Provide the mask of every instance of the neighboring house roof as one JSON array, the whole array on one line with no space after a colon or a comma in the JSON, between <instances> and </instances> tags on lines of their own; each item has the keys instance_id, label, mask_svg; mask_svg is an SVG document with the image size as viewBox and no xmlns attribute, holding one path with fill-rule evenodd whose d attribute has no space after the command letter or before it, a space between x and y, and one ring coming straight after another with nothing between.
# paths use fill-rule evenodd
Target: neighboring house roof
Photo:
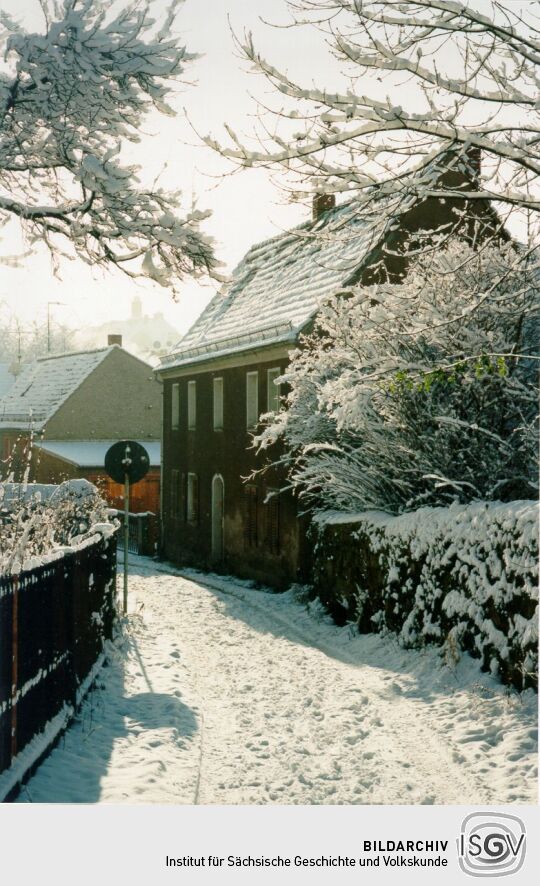
<instances>
[{"instance_id":1,"label":"neighboring house roof","mask_svg":"<svg viewBox=\"0 0 540 886\"><path fill-rule=\"evenodd\" d=\"M16 376L11 372L10 365L6 363L0 363L0 398L6 395L13 386L16 380Z\"/></svg>"},{"instance_id":2,"label":"neighboring house roof","mask_svg":"<svg viewBox=\"0 0 540 886\"><path fill-rule=\"evenodd\" d=\"M270 239L252 247L233 273L232 280L213 299L171 354L161 360L160 369L165 369L259 346L295 340L298 334L314 316L324 298L345 288L388 230L388 216L380 211L369 215L359 209L355 200L327 212L315 222L306 223L290 232Z\"/></svg>"},{"instance_id":3,"label":"neighboring house roof","mask_svg":"<svg viewBox=\"0 0 540 886\"><path fill-rule=\"evenodd\" d=\"M0 401L0 426L27 428L30 422L34 429L39 429L45 424L67 399L107 356L117 345L109 347L40 358L26 368L19 376L9 392Z\"/></svg>"},{"instance_id":4,"label":"neighboring house roof","mask_svg":"<svg viewBox=\"0 0 540 886\"><path fill-rule=\"evenodd\" d=\"M0 503L3 508L8 510L13 502L29 501L44 502L53 501L60 502L68 498L83 498L97 492L96 487L86 479L71 479L58 484L0 482Z\"/></svg>"},{"instance_id":5,"label":"neighboring house roof","mask_svg":"<svg viewBox=\"0 0 540 886\"><path fill-rule=\"evenodd\" d=\"M50 454L79 467L95 467L104 466L106 452L117 440L81 441L46 441L34 442L36 448ZM148 452L151 466L159 466L161 462L161 445L159 441L153 441L137 440Z\"/></svg>"}]
</instances>

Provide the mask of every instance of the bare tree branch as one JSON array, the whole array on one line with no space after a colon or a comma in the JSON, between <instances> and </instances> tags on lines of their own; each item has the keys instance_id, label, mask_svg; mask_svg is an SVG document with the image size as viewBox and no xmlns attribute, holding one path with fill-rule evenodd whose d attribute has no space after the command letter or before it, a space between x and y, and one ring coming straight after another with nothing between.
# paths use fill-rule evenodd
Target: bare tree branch
<instances>
[{"instance_id":1,"label":"bare tree branch","mask_svg":"<svg viewBox=\"0 0 540 886\"><path fill-rule=\"evenodd\" d=\"M255 135L262 145L253 145L228 130L229 142L206 136L206 143L239 166L282 169L285 182L293 182L296 190L352 193L361 201L395 192L460 199L488 199L536 213L540 210L540 114L539 91L540 33L532 4L521 13L519 3L490 2L491 14L455 0L410 0L398 3L387 0L299 0L289 3L295 25L322 29L335 57L342 62L342 73L350 78L351 88L341 92L300 84L274 66L257 51L250 33L237 42L244 56L288 104L273 111L281 127L272 132L262 121ZM472 194L454 180L441 183L440 176L449 153L462 161L462 170L475 150L482 153L482 180L471 174ZM293 119L300 131L292 131Z\"/></svg>"}]
</instances>

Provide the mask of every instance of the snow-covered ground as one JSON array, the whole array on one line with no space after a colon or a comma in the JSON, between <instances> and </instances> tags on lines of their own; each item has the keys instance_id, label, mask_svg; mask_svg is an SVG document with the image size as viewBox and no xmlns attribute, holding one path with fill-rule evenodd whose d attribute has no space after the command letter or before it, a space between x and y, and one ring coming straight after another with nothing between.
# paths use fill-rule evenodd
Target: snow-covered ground
<instances>
[{"instance_id":1,"label":"snow-covered ground","mask_svg":"<svg viewBox=\"0 0 540 886\"><path fill-rule=\"evenodd\" d=\"M348 628L337 628L316 604L307 605L300 588L281 595L255 590L247 582L211 575L183 574L141 558L135 558L130 583L130 616L123 642L117 645L73 726L23 790L18 802L131 802L205 804L477 804L536 803L537 696L530 690L520 695L480 673L477 663L466 657L451 668L444 664L436 650L404 651L394 640L376 635L359 636Z\"/></svg>"}]
</instances>

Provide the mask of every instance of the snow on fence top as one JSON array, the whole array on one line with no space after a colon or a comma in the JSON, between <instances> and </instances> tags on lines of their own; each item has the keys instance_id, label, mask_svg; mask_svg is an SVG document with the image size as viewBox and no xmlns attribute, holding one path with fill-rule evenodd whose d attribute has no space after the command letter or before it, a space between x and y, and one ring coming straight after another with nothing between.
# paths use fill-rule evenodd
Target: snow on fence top
<instances>
[{"instance_id":1,"label":"snow on fence top","mask_svg":"<svg viewBox=\"0 0 540 886\"><path fill-rule=\"evenodd\" d=\"M36 430L41 428L80 385L117 345L103 348L40 358L24 369L10 390L0 401L0 427L4 426L15 427L20 426L27 427L30 421Z\"/></svg>"},{"instance_id":2,"label":"snow on fence top","mask_svg":"<svg viewBox=\"0 0 540 886\"><path fill-rule=\"evenodd\" d=\"M111 513L106 503L97 493L97 488L85 479L67 481L57 486L50 484L28 484L0 483L0 576L20 573L24 570L30 570L64 556L67 551L79 550L91 544L99 538L111 536L119 524L111 521Z\"/></svg>"},{"instance_id":3,"label":"snow on fence top","mask_svg":"<svg viewBox=\"0 0 540 886\"><path fill-rule=\"evenodd\" d=\"M380 206L377 214L368 215L364 206L361 215L354 200L327 212L318 220L303 224L289 233L277 236L252 247L233 273L232 280L213 299L181 341L174 352L162 360L161 369L203 359L206 355L239 350L246 347L292 340L316 313L322 299L351 285L351 279L383 236L386 223L381 217Z\"/></svg>"}]
</instances>

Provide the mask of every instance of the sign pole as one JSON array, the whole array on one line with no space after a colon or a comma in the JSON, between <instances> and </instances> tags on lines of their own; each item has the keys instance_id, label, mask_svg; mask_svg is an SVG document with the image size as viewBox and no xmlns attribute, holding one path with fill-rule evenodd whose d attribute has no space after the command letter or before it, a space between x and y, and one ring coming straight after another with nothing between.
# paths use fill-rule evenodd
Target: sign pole
<instances>
[{"instance_id":1,"label":"sign pole","mask_svg":"<svg viewBox=\"0 0 540 886\"><path fill-rule=\"evenodd\" d=\"M130 486L138 482L147 474L150 464L150 459L148 453L143 446L136 441L125 440L114 443L106 452L104 465L107 473L116 484L124 484L124 570L123 593L123 614L127 616L128 604L129 541Z\"/></svg>"},{"instance_id":2,"label":"sign pole","mask_svg":"<svg viewBox=\"0 0 540 886\"><path fill-rule=\"evenodd\" d=\"M128 602L128 556L129 534L129 504L130 486L129 475L126 471L125 475L124 486L124 570L123 593L123 613L127 616Z\"/></svg>"}]
</instances>

